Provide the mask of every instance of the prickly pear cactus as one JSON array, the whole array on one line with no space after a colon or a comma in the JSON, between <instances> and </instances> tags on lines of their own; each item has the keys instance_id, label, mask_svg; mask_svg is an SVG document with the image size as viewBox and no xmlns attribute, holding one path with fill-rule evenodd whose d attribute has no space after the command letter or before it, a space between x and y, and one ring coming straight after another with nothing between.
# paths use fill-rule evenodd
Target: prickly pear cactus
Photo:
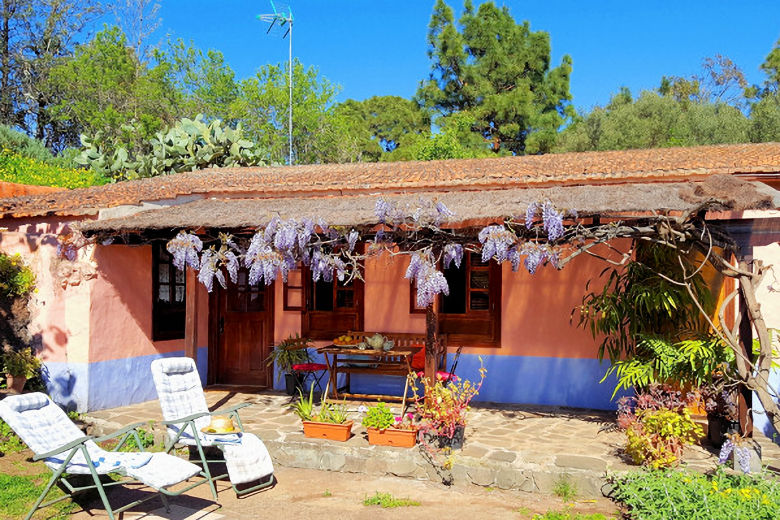
<instances>
[{"instance_id":1,"label":"prickly pear cactus","mask_svg":"<svg viewBox=\"0 0 780 520\"><path fill-rule=\"evenodd\" d=\"M123 180L148 177L214 167L251 166L264 164L264 154L254 142L244 137L240 122L235 129L223 125L219 119L206 123L200 114L194 119L183 119L164 132L158 132L151 140L149 153L138 154L134 159L125 148L119 147L112 152L95 144L101 141L99 133L93 137L82 135L82 151L76 158L77 162L115 180Z\"/></svg>"}]
</instances>

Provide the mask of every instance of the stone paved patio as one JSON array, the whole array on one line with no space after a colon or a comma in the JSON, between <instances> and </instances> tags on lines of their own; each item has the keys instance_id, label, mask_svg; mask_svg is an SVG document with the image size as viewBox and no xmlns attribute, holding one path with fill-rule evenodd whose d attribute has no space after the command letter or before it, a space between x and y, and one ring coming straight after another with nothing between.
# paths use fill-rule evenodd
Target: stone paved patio
<instances>
[{"instance_id":1,"label":"stone paved patio","mask_svg":"<svg viewBox=\"0 0 780 520\"><path fill-rule=\"evenodd\" d=\"M581 496L600 496L606 472L620 472L634 468L620 458L619 450L624 438L620 432L609 431L614 415L610 413L536 406L476 404L470 413L464 449L456 453L451 471L436 470L423 450L370 446L365 438L365 430L356 419L351 440L343 443L304 438L299 420L289 409L290 397L277 393L242 393L225 390L206 391L206 399L212 410L243 402L254 404L240 411L246 430L256 434L265 442L277 466L403 477L426 480L451 479L455 485L467 484L550 493L558 479L566 478L575 484ZM130 406L89 413L86 419L95 434L106 433L133 422L162 420L157 400ZM711 452L698 445L685 450L684 466L701 471L713 468L718 460ZM762 437L765 464L780 467L780 449ZM347 403L356 418L359 401ZM156 434L160 440L164 432L157 427Z\"/></svg>"}]
</instances>

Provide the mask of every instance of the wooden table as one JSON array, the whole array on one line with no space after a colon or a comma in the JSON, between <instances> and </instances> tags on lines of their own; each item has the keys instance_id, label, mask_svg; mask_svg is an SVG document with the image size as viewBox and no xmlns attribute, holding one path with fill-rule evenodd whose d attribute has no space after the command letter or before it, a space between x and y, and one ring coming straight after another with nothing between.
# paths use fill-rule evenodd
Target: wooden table
<instances>
[{"instance_id":1,"label":"wooden table","mask_svg":"<svg viewBox=\"0 0 780 520\"><path fill-rule=\"evenodd\" d=\"M407 376L412 370L411 363L413 356L423 348L418 346L407 346L395 348L385 351L380 351L369 349L361 350L353 346L330 345L318 349L319 353L323 354L329 371L329 395L324 397L330 400L349 398L392 400L400 400L405 402L407 387L405 386L403 397L374 394L359 394L351 393L349 386L351 373L366 374ZM340 392L337 383L337 377L340 372L346 374L347 380L346 392ZM347 358L344 356L362 356L362 359Z\"/></svg>"}]
</instances>

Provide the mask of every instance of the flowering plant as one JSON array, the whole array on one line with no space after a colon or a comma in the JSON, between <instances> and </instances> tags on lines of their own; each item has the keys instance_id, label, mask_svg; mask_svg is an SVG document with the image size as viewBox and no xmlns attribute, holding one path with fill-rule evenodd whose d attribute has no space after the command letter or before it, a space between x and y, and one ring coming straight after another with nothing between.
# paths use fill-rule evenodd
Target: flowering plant
<instances>
[{"instance_id":1,"label":"flowering plant","mask_svg":"<svg viewBox=\"0 0 780 520\"><path fill-rule=\"evenodd\" d=\"M470 408L470 402L479 392L484 381L487 370L482 364L482 360L480 357L480 380L476 383L466 379L452 380L445 382L442 377L438 377L433 382L426 378L421 378L424 394L418 394L417 378L413 375L408 376L412 379L413 400L417 408L417 415L420 420L420 429L422 433L437 437L445 437L452 439L455 435L457 429L466 426L466 416Z\"/></svg>"},{"instance_id":2,"label":"flowering plant","mask_svg":"<svg viewBox=\"0 0 780 520\"><path fill-rule=\"evenodd\" d=\"M733 452L741 471L746 474L750 473L751 448L748 439L738 434L728 434L727 439L722 446L719 455L719 464L724 464L730 457Z\"/></svg>"}]
</instances>

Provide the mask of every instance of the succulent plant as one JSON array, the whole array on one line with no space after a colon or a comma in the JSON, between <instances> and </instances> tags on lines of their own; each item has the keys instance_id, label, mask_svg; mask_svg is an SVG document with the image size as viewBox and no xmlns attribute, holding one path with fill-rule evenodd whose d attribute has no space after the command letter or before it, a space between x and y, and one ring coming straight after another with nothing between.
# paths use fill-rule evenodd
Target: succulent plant
<instances>
[{"instance_id":1,"label":"succulent plant","mask_svg":"<svg viewBox=\"0 0 780 520\"><path fill-rule=\"evenodd\" d=\"M98 173L115 180L124 180L190 171L211 167L251 166L264 164L264 153L254 142L244 137L240 122L235 129L223 125L221 120L216 120L206 123L201 114L194 119L184 118L175 125L163 132L157 132L150 142L150 150L146 153L139 153L135 157L125 148L121 146L112 151L101 145L102 137L99 133L94 136L81 135L82 149L76 160L79 164L90 167Z\"/></svg>"}]
</instances>

